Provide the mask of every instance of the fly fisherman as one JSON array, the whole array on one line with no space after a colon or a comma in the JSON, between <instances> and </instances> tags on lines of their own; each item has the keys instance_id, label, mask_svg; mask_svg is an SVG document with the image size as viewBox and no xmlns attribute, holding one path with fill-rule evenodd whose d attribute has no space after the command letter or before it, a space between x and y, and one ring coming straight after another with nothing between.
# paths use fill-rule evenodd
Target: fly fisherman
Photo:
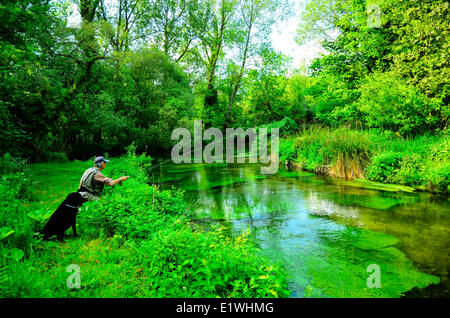
<instances>
[{"instance_id":1,"label":"fly fisherman","mask_svg":"<svg viewBox=\"0 0 450 318\"><path fill-rule=\"evenodd\" d=\"M110 161L101 156L94 158L94 167L90 168L86 170L81 178L79 187L78 191L82 197L90 201L98 200L98 199L102 192L105 185L109 186L113 186L117 184L121 185L123 181L126 181L130 176L124 176L118 179L114 180L107 178L100 172L106 167L106 164Z\"/></svg>"}]
</instances>

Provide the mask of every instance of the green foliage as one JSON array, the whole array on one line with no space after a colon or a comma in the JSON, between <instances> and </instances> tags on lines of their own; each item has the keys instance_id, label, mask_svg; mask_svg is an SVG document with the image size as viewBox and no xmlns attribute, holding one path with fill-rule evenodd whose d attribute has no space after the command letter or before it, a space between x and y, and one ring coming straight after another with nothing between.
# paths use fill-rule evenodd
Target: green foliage
<instances>
[{"instance_id":1,"label":"green foliage","mask_svg":"<svg viewBox=\"0 0 450 318\"><path fill-rule=\"evenodd\" d=\"M444 31L449 8L445 1L372 1L313 0L308 3L298 30L298 41L302 44L311 39L318 39L328 52L312 62L310 70L317 79L315 86L321 90L321 95L310 94L307 90L297 90L295 100L300 100L301 109L312 112L314 116L307 121L337 126L345 123L357 127L379 128L392 131L402 136L416 136L424 133L444 129L448 123L449 109L448 79L449 67L443 58L448 50L448 32ZM297 121L304 120L305 112L300 112L294 107L295 115L287 114Z\"/></svg>"},{"instance_id":2,"label":"green foliage","mask_svg":"<svg viewBox=\"0 0 450 318\"><path fill-rule=\"evenodd\" d=\"M378 142L383 143L383 148L379 149L380 153L372 158L371 162L366 171L366 177L371 180L389 183L394 183L427 189L433 192L447 193L448 189L447 178L448 178L447 167L449 160L449 146L447 134L444 132L440 137L421 136L411 140L406 140L396 137L387 137L374 134L372 138Z\"/></svg>"},{"instance_id":3,"label":"green foliage","mask_svg":"<svg viewBox=\"0 0 450 318\"><path fill-rule=\"evenodd\" d=\"M28 201L31 197L31 176L29 168L24 160L11 157L7 152L0 160L0 171L1 175L0 192L0 248L6 248L4 256L10 255L13 259L19 253L26 253L27 256L32 251L33 231L35 223L27 217L23 210L23 201Z\"/></svg>"},{"instance_id":4,"label":"green foliage","mask_svg":"<svg viewBox=\"0 0 450 318\"><path fill-rule=\"evenodd\" d=\"M414 85L429 97L437 98L448 106L449 100L449 90L450 66L447 59L442 57L448 55L450 39L448 29L449 3L444 0L429 0L423 1L414 0L410 1L393 1L388 8L392 23L391 28L396 37L396 41L393 46L392 59L394 63L393 69L410 84ZM443 113L437 114L438 119L444 121L448 120Z\"/></svg>"},{"instance_id":5,"label":"green foliage","mask_svg":"<svg viewBox=\"0 0 450 318\"><path fill-rule=\"evenodd\" d=\"M248 80L251 84L248 90L248 96L246 96L243 102L246 112L245 116L247 120L245 126L252 127L266 124L275 121L279 121L288 116L285 111L285 107L286 79L284 74L288 59L284 56L271 50L264 50L262 54L262 59L259 70L253 70L249 72Z\"/></svg>"},{"instance_id":6,"label":"green foliage","mask_svg":"<svg viewBox=\"0 0 450 318\"><path fill-rule=\"evenodd\" d=\"M294 145L294 142L290 139L282 139L280 140L279 149L280 159L283 164L287 161L291 161L295 159L296 157L296 149Z\"/></svg>"},{"instance_id":7,"label":"green foliage","mask_svg":"<svg viewBox=\"0 0 450 318\"><path fill-rule=\"evenodd\" d=\"M359 131L344 127L333 129L313 126L293 136L280 140L280 157L283 163L290 158L302 168L308 170L349 179L362 178L382 183L397 184L428 190L432 192L443 193L448 193L448 164L450 157L448 136L445 131L439 136L424 135L413 139L405 139L397 136L392 132L379 130Z\"/></svg>"},{"instance_id":8,"label":"green foliage","mask_svg":"<svg viewBox=\"0 0 450 318\"><path fill-rule=\"evenodd\" d=\"M443 165L436 169L432 169L429 178L428 189L433 192L449 194L450 176L450 164L448 163L447 163Z\"/></svg>"},{"instance_id":9,"label":"green foliage","mask_svg":"<svg viewBox=\"0 0 450 318\"><path fill-rule=\"evenodd\" d=\"M96 154L108 152L114 155L122 154L125 146L135 141L139 152L167 153L171 146L170 135L174 127L184 126L192 116L192 92L183 70L157 49L147 49L134 52L116 53L107 57L96 55L102 42L95 38L99 32L95 24L86 24L79 31L63 27L66 23L52 12L40 12L42 25L35 26L51 29L53 39L44 38L47 32L36 33L30 30L30 42L45 46L39 49L41 53L34 54L38 49L31 46L26 46L31 52L20 59L10 44L1 46L0 54L6 55L1 67L2 85L0 95L0 110L4 115L0 121L0 128L6 132L0 138L2 142L0 149L38 161L64 161L66 156L70 158L86 158ZM48 58L48 50L53 51L52 58ZM35 10L30 4L30 11ZM78 42L73 42L74 35ZM28 17L34 17L31 12Z\"/></svg>"},{"instance_id":10,"label":"green foliage","mask_svg":"<svg viewBox=\"0 0 450 318\"><path fill-rule=\"evenodd\" d=\"M425 167L423 162L423 158L419 155L415 154L404 156L401 162L400 167L396 173L395 177L393 180L394 183L402 184L406 185L415 186L423 184L426 178L425 173Z\"/></svg>"},{"instance_id":11,"label":"green foliage","mask_svg":"<svg viewBox=\"0 0 450 318\"><path fill-rule=\"evenodd\" d=\"M390 130L403 136L417 135L426 131L431 131L438 128L439 121L435 114L441 106L435 101L429 99L412 86L403 83L392 74L386 73L374 73L366 79L366 82L360 87L361 96L358 102L358 109L364 114L364 118L369 127L374 127L386 130Z\"/></svg>"},{"instance_id":12,"label":"green foliage","mask_svg":"<svg viewBox=\"0 0 450 318\"><path fill-rule=\"evenodd\" d=\"M394 183L393 176L396 170L400 169L401 163L403 158L403 154L399 153L391 152L383 153L379 155L372 157L371 163L366 172L366 177L371 180L379 182Z\"/></svg>"},{"instance_id":13,"label":"green foliage","mask_svg":"<svg viewBox=\"0 0 450 318\"><path fill-rule=\"evenodd\" d=\"M158 231L155 235L155 240L144 242L141 246L144 255L148 257L143 264L151 264L154 275L150 280L152 286L158 290L159 297L216 297L282 297L288 295L281 287L282 281L274 275L274 267L266 266L255 257L253 248L248 245L244 236L238 238L233 241L227 239L220 228L214 231L201 235L197 232L190 230L188 226L183 223L171 225L176 230L166 229Z\"/></svg>"},{"instance_id":14,"label":"green foliage","mask_svg":"<svg viewBox=\"0 0 450 318\"><path fill-rule=\"evenodd\" d=\"M286 117L281 120L276 122L273 122L267 125L260 127L261 128L266 128L269 134L272 128L280 129L279 130L279 136L282 137L286 137L295 133L299 128L295 121L288 117Z\"/></svg>"},{"instance_id":15,"label":"green foliage","mask_svg":"<svg viewBox=\"0 0 450 318\"><path fill-rule=\"evenodd\" d=\"M132 144L128 149L128 154L119 159L112 158L108 166L108 174L132 176L123 185L105 189L104 194L98 201L85 203L78 218L81 239L70 239L62 246L54 242L44 242L32 237L31 218L26 214L29 210L18 200L4 199L8 206L2 205L0 224L0 281L0 295L4 297L284 297L288 295L285 278L279 266L270 265L246 239L245 235L232 239L219 228L206 232L201 228L193 229L189 217L189 209L180 190L161 191L147 184L146 168L151 162L151 158L135 154L136 147ZM74 258L83 270L82 289L70 291L66 285L66 267L73 262ZM70 174L82 173L80 162L52 163L51 171L60 171L45 181L54 183ZM2 159L2 169L21 170L21 166L14 165L9 155ZM45 176L49 165L38 164L40 174ZM56 193L49 193L41 199L49 200ZM2 193L9 189L2 183ZM68 192L65 187L57 191ZM11 189L8 195L17 190ZM10 209L14 203L15 210Z\"/></svg>"},{"instance_id":16,"label":"green foliage","mask_svg":"<svg viewBox=\"0 0 450 318\"><path fill-rule=\"evenodd\" d=\"M14 199L21 200L28 200L31 196L31 177L29 168L25 160L18 158L13 157L8 153L2 156L4 157L0 157L0 172L2 176L2 182L1 184L6 190L1 192L7 197L11 197L13 202Z\"/></svg>"},{"instance_id":17,"label":"green foliage","mask_svg":"<svg viewBox=\"0 0 450 318\"><path fill-rule=\"evenodd\" d=\"M297 157L296 161L305 169L315 171L318 166L329 166L333 174L346 178L353 177L358 177L367 164L373 150L373 145L366 132L352 130L346 127L342 127L336 130L320 127L312 127L301 132L294 140L295 146L297 150Z\"/></svg>"}]
</instances>

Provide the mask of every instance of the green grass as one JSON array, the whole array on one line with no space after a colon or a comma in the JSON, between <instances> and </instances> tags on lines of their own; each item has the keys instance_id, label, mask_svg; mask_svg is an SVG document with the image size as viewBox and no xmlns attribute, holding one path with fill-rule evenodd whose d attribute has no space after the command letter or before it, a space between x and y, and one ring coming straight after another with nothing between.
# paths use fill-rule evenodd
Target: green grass
<instances>
[{"instance_id":1,"label":"green grass","mask_svg":"<svg viewBox=\"0 0 450 318\"><path fill-rule=\"evenodd\" d=\"M30 165L30 168L32 176L32 190L34 200L29 203L29 206L31 210L38 208L47 209L54 211L64 198L70 193L76 191L79 185L80 179L83 172L91 166L90 162L72 161L73 162L61 163L38 163Z\"/></svg>"},{"instance_id":2,"label":"green grass","mask_svg":"<svg viewBox=\"0 0 450 318\"><path fill-rule=\"evenodd\" d=\"M1 228L9 224L17 233L21 228L27 235L18 237L15 232L0 240L0 282L0 297L283 297L288 295L285 277L280 267L257 255L255 247L243 236L231 239L223 235L220 228L207 231L191 229L188 209L180 191L160 191L146 184L147 177L139 167L139 162L149 162L143 158L129 155L120 159L113 158L104 171L105 175L115 178L125 174L133 176L122 187L108 188L98 202L85 203L78 218L78 231L82 238L74 238L66 235L66 244L54 241L46 242L32 236L33 231L41 229L45 221L67 194L76 190L82 173L91 166L90 162L70 162L31 165L32 199L24 204L16 200L15 205L3 206L9 214L3 215ZM81 289L68 289L66 282L68 275L66 269L69 264L78 264L81 269ZM17 223L9 223L17 213L21 213ZM26 253L18 253L27 245ZM261 282L258 277L268 277ZM12 214L11 207L18 209Z\"/></svg>"}]
</instances>

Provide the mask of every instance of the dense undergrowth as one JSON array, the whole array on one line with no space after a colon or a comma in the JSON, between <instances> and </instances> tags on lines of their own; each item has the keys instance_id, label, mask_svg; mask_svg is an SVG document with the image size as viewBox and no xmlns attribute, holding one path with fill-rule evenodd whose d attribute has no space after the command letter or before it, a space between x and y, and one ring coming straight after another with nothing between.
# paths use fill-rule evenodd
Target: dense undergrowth
<instances>
[{"instance_id":1,"label":"dense undergrowth","mask_svg":"<svg viewBox=\"0 0 450 318\"><path fill-rule=\"evenodd\" d=\"M336 129L316 126L311 126L280 140L280 158L283 163L290 162L302 169L347 179L363 178L377 182L406 185L436 193L448 193L448 187L450 183L450 144L448 134L445 130L434 136L426 135L413 138L401 138L387 131L373 130L357 130L346 127L341 127Z\"/></svg>"},{"instance_id":2,"label":"dense undergrowth","mask_svg":"<svg viewBox=\"0 0 450 318\"><path fill-rule=\"evenodd\" d=\"M80 238L67 238L65 245L55 241L45 242L35 233L42 228L45 221L69 191L65 179L75 189L83 168L88 168L90 164L77 161L57 164L40 164L32 168L7 156L2 158L2 168L0 228L0 296L5 297L284 297L288 295L284 273L278 265L269 263L244 236L229 238L220 227L207 232L190 224L188 205L183 201L183 193L177 190L161 191L147 184L145 169L152 162L149 157L133 155L130 151L127 156L110 161L107 176L131 175L130 179L121 187L107 188L101 199L96 202L85 203L78 218ZM81 272L81 289L68 289L67 278L71 273L65 271L70 264L79 265Z\"/></svg>"}]
</instances>

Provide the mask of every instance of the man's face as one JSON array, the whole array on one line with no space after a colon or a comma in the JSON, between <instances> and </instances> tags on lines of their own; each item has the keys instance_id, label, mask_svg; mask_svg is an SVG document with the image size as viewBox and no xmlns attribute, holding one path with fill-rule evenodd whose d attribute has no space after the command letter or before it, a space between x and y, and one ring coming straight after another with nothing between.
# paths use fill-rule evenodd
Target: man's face
<instances>
[{"instance_id":1,"label":"man's face","mask_svg":"<svg viewBox=\"0 0 450 318\"><path fill-rule=\"evenodd\" d=\"M106 166L106 162L102 162L101 164L101 168L104 169Z\"/></svg>"}]
</instances>

